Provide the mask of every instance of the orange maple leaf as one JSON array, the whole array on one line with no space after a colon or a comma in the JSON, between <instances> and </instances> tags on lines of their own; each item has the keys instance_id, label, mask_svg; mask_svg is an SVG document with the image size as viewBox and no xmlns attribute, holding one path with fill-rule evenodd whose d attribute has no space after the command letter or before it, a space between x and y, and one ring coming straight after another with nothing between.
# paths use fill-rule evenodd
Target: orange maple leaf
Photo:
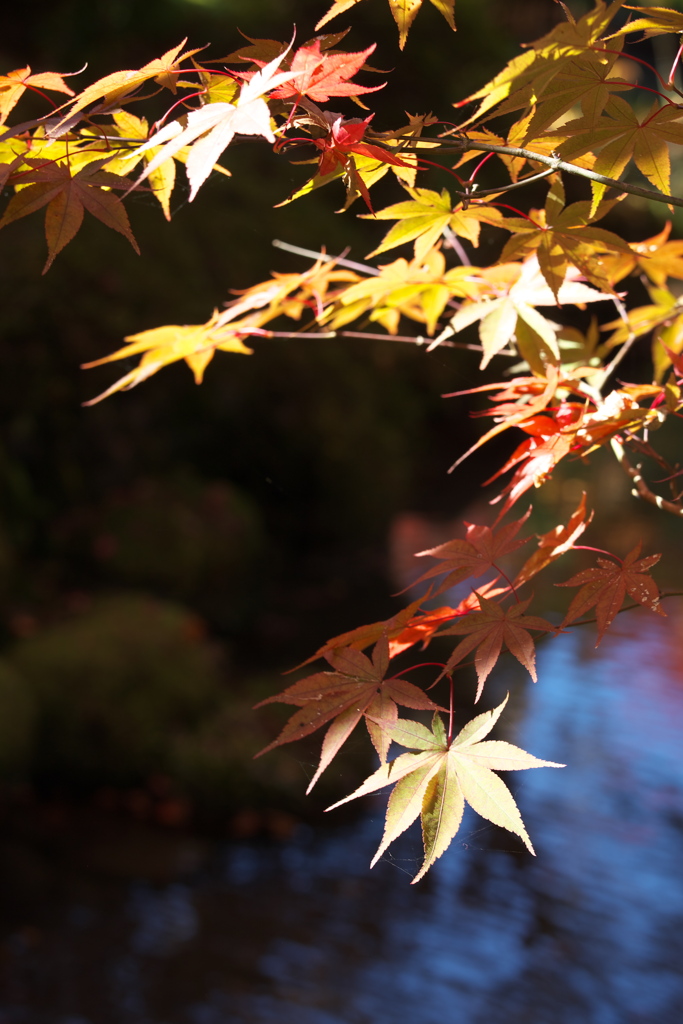
<instances>
[{"instance_id":1,"label":"orange maple leaf","mask_svg":"<svg viewBox=\"0 0 683 1024\"><path fill-rule=\"evenodd\" d=\"M581 571L559 586L581 586L581 590L573 598L562 625L570 624L595 605L598 628L597 648L605 632L621 608L627 594L635 601L659 615L666 614L660 606L660 593L657 585L649 574L649 570L660 560L661 553L638 559L641 547L640 542L620 563L599 557L598 566Z\"/></svg>"},{"instance_id":2,"label":"orange maple leaf","mask_svg":"<svg viewBox=\"0 0 683 1024\"><path fill-rule=\"evenodd\" d=\"M567 551L571 549L593 518L593 511L587 514L586 501L586 492L583 492L581 500L565 526L560 524L553 529L538 537L538 548L525 563L513 582L516 588L528 581Z\"/></svg>"},{"instance_id":3,"label":"orange maple leaf","mask_svg":"<svg viewBox=\"0 0 683 1024\"><path fill-rule=\"evenodd\" d=\"M478 681L475 703L479 700L486 680L499 658L503 643L528 671L535 683L537 679L535 667L535 647L529 629L557 632L556 627L542 617L524 615L531 598L504 609L496 602L477 594L480 610L457 621L438 635L464 635L464 639L456 646L447 663L442 676L450 672L468 654L476 648L475 663Z\"/></svg>"},{"instance_id":4,"label":"orange maple leaf","mask_svg":"<svg viewBox=\"0 0 683 1024\"><path fill-rule=\"evenodd\" d=\"M63 80L63 75L51 72L32 74L29 65L27 67L9 72L7 75L0 75L0 124L4 123L7 117L27 88L33 90L45 89L60 92L70 96L74 95L73 91Z\"/></svg>"},{"instance_id":5,"label":"orange maple leaf","mask_svg":"<svg viewBox=\"0 0 683 1024\"><path fill-rule=\"evenodd\" d=\"M527 542L530 538L515 539L517 534L531 512L531 507L524 516L495 530L487 526L481 526L466 522L467 532L466 539L455 539L433 548L417 553L416 557L428 556L439 560L441 564L433 567L412 583L411 587L445 572L448 574L434 593L436 595L470 577L476 577L495 567L498 559Z\"/></svg>"}]
</instances>

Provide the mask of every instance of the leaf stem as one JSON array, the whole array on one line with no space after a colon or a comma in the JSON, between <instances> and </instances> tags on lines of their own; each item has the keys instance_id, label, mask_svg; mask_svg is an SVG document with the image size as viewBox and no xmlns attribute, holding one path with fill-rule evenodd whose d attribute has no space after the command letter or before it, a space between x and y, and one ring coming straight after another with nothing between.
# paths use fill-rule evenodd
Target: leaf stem
<instances>
[{"instance_id":1,"label":"leaf stem","mask_svg":"<svg viewBox=\"0 0 683 1024\"><path fill-rule=\"evenodd\" d=\"M509 586L515 598L517 603L521 603L516 589L514 585L510 579L502 569L495 563L491 563L493 569L494 569L505 579Z\"/></svg>"},{"instance_id":2,"label":"leaf stem","mask_svg":"<svg viewBox=\"0 0 683 1024\"><path fill-rule=\"evenodd\" d=\"M445 663L431 662L426 662L424 663L419 663L402 670L400 674L395 676L391 677L391 681L398 679L407 672L416 669L424 667L435 667L446 668ZM452 615L448 617L444 617L444 622L453 617Z\"/></svg>"},{"instance_id":3,"label":"leaf stem","mask_svg":"<svg viewBox=\"0 0 683 1024\"><path fill-rule=\"evenodd\" d=\"M453 736L454 710L454 687L452 674L448 674L449 684L449 723L447 739L447 746L450 748Z\"/></svg>"},{"instance_id":4,"label":"leaf stem","mask_svg":"<svg viewBox=\"0 0 683 1024\"><path fill-rule=\"evenodd\" d=\"M599 549L601 548L585 545L573 545L571 550L584 550L591 551L595 553L599 553L615 559L623 565L623 560L616 555L604 549Z\"/></svg>"}]
</instances>

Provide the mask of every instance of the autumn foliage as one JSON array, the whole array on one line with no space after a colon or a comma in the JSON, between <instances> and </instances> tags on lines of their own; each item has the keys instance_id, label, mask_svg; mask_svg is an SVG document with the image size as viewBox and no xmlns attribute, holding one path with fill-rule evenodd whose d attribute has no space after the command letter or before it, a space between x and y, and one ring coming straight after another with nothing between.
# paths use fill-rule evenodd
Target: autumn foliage
<instances>
[{"instance_id":1,"label":"autumn foliage","mask_svg":"<svg viewBox=\"0 0 683 1024\"><path fill-rule=\"evenodd\" d=\"M683 280L683 241L670 239L670 223L652 237L630 242L600 223L633 194L672 208L683 201L671 194L671 146L683 145L683 97L675 61L667 78L648 64L647 86L625 76L634 40L683 33L683 14L665 8L596 3L577 20L563 3L566 20L522 50L491 82L438 113L411 115L398 127L382 131L368 105L386 84L369 65L377 43L355 53L343 50L344 31L304 40L251 39L220 61L182 43L138 70L116 71L76 92L75 78L23 68L0 77L0 179L9 196L0 227L44 210L48 268L90 215L137 247L124 202L132 192L152 193L168 220L179 168L191 202L213 172L229 176L230 146L235 140L269 146L280 160L307 161L313 172L283 204L330 185L331 203L359 207L366 219L391 222L387 234L362 265L322 252L300 273L276 273L237 295L200 325L173 324L131 334L121 349L88 365L141 358L92 402L137 385L172 362L185 360L198 384L217 351L246 355L263 339L294 336L343 337L351 325L422 345L459 347L476 327L482 371L513 355L514 369L444 398L478 394L488 400L481 437L454 465L510 430L511 454L488 481L499 487L490 524L466 523L461 536L422 553L424 595L393 616L332 638L308 660L326 663L267 700L295 708L286 725L263 752L326 728L313 785L357 726L364 724L381 764L347 800L391 786L384 837L374 860L419 816L426 856L417 881L444 852L457 832L465 802L489 820L517 834L534 852L512 796L495 771L550 766L507 742L485 739L505 705L479 715L454 735L452 694L456 669L474 663L477 702L504 651L511 653L536 681L535 643L595 618L599 642L626 601L663 615L658 587L650 574L660 555L602 552L561 586L577 588L561 624L534 614L531 580L576 546L592 520L584 497L568 521L540 536L525 535L526 504L561 462L607 448L631 481L634 495L682 518L681 471L652 447L651 432L683 409L683 319L676 281ZM452 638L449 657L434 667L430 693L392 669L394 657L437 636ZM37 120L9 122L27 89L60 101ZM635 345L648 355L651 367L640 381L621 381L615 370ZM422 1L389 0L402 48ZM483 232L504 239L497 259L488 265L474 259ZM385 176L392 178L398 201L378 210L370 191ZM144 99L167 93L168 111L152 125L144 116ZM597 311L584 333L564 322L568 306ZM482 190L476 180L483 163L496 160L499 184ZM338 0L319 20L318 31L362 0ZM523 201L526 184L542 181L545 199L538 209ZM527 544L527 556L514 576L505 572L506 556ZM437 164L452 184L435 191L422 182ZM430 0L454 29L454 0ZM639 463L647 457L658 467L657 485L645 481ZM451 606L452 588L467 581L471 592ZM431 714L431 728L405 715L406 710ZM649 303L635 305L632 286L648 293ZM392 743L407 751L390 760Z\"/></svg>"}]
</instances>

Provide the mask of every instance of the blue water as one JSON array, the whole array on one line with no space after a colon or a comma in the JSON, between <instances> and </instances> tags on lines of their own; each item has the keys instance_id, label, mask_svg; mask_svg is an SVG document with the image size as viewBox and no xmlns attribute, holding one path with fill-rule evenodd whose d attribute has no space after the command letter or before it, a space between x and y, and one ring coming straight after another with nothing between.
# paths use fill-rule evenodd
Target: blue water
<instances>
[{"instance_id":1,"label":"blue water","mask_svg":"<svg viewBox=\"0 0 683 1024\"><path fill-rule=\"evenodd\" d=\"M317 831L303 825L286 844L232 843L219 847L203 871L163 886L141 880L86 887L65 903L35 948L16 955L15 976L51 987L49 1004L20 984L0 1011L0 1024L353 1024L681 1024L683 1016L683 609L671 603L667 620L641 612L624 615L596 653L594 633L578 631L541 645L538 684L520 689L517 674L511 687L509 738L541 758L567 763L565 770L542 769L508 775L538 856L527 855L515 838L468 812L455 843L417 887L408 884L421 862L419 831L404 836L371 873L367 867L381 836L384 798L376 797L355 825ZM50 962L59 958L59 982Z\"/></svg>"}]
</instances>

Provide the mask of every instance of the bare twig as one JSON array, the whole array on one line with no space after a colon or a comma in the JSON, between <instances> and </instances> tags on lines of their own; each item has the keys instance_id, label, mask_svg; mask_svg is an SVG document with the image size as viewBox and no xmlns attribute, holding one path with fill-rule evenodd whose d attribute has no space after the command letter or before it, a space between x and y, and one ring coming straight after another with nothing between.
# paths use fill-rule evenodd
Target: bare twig
<instances>
[{"instance_id":1,"label":"bare twig","mask_svg":"<svg viewBox=\"0 0 683 1024\"><path fill-rule=\"evenodd\" d=\"M453 230L447 224L443 231L443 233L446 243L456 254L464 266L470 266L471 262L466 251Z\"/></svg>"},{"instance_id":2,"label":"bare twig","mask_svg":"<svg viewBox=\"0 0 683 1024\"><path fill-rule=\"evenodd\" d=\"M348 260L343 256L332 256L327 254L293 245L279 240L272 240L273 246L288 252L324 262L332 262L353 269L370 276L379 276L380 271L374 267Z\"/></svg>"},{"instance_id":3,"label":"bare twig","mask_svg":"<svg viewBox=\"0 0 683 1024\"><path fill-rule=\"evenodd\" d=\"M428 346L433 343L433 339L420 336L406 336L348 331L339 331L338 336L343 337L360 338L372 340L386 340L410 343L420 346L426 345ZM479 352L484 352L483 347L479 345L455 342L449 342L445 341L440 343L443 346L460 349ZM517 357L517 353L509 349L504 349L496 354L511 357Z\"/></svg>"},{"instance_id":4,"label":"bare twig","mask_svg":"<svg viewBox=\"0 0 683 1024\"><path fill-rule=\"evenodd\" d=\"M683 207L683 199L607 177L596 172L562 160L555 156L537 153L527 149L471 140L464 138L458 142L441 147L440 152L454 152L461 153L465 150L490 152L522 158L547 165L553 170L558 170L580 176L618 190L658 202ZM460 193L472 199L473 193ZM504 186L495 191L502 192L506 190Z\"/></svg>"},{"instance_id":5,"label":"bare twig","mask_svg":"<svg viewBox=\"0 0 683 1024\"><path fill-rule=\"evenodd\" d=\"M666 500L653 492L644 480L638 467L632 466L628 460L623 446L617 438L613 438L610 443L616 459L633 482L634 486L632 494L654 505L661 510L667 511L678 517L683 518L683 504Z\"/></svg>"},{"instance_id":6,"label":"bare twig","mask_svg":"<svg viewBox=\"0 0 683 1024\"><path fill-rule=\"evenodd\" d=\"M622 344L613 358L597 375L598 380L593 386L599 391L601 391L606 381L630 350L634 343L637 337L636 333L631 329L628 318L628 313L618 296L614 295L612 298L616 307L620 317L628 329L629 333L627 338Z\"/></svg>"}]
</instances>

